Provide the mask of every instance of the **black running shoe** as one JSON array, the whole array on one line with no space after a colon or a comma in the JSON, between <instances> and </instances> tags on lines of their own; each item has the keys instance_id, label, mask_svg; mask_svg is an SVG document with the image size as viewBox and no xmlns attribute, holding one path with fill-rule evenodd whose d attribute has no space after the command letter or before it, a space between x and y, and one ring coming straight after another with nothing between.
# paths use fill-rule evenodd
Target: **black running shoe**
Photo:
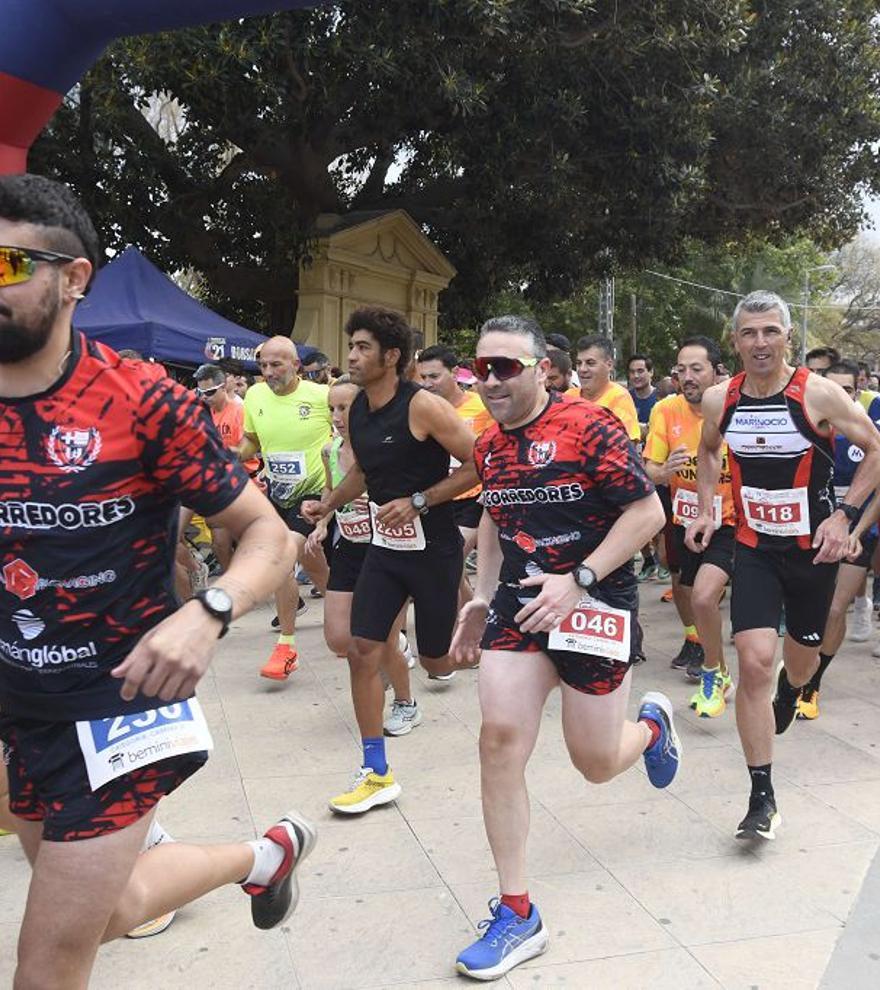
<instances>
[{"instance_id":1,"label":"black running shoe","mask_svg":"<svg viewBox=\"0 0 880 990\"><path fill-rule=\"evenodd\" d=\"M686 638L678 654L672 660L670 664L670 669L680 670L684 670L688 667L690 654L689 649L691 641Z\"/></svg>"},{"instance_id":2,"label":"black running shoe","mask_svg":"<svg viewBox=\"0 0 880 990\"><path fill-rule=\"evenodd\" d=\"M290 812L265 833L266 837L277 843L285 851L282 863L269 885L243 884L243 890L251 896L252 921L256 927L265 930L271 929L285 920L295 909L299 896L299 888L296 876L297 869L314 847L317 837L315 826L297 812Z\"/></svg>"},{"instance_id":3,"label":"black running shoe","mask_svg":"<svg viewBox=\"0 0 880 990\"><path fill-rule=\"evenodd\" d=\"M781 818L776 807L775 799L772 795L762 794L752 794L749 801L749 809L746 816L738 826L735 837L746 840L756 838L771 840L775 839L775 830L781 823Z\"/></svg>"},{"instance_id":4,"label":"black running shoe","mask_svg":"<svg viewBox=\"0 0 880 990\"><path fill-rule=\"evenodd\" d=\"M686 669L686 675L688 679L695 682L699 682L702 678L702 670L705 660L705 655L703 646L699 643L691 642L691 654L689 657Z\"/></svg>"},{"instance_id":5,"label":"black running shoe","mask_svg":"<svg viewBox=\"0 0 880 990\"><path fill-rule=\"evenodd\" d=\"M777 690L772 704L775 722L775 733L779 735L784 733L795 719L797 712L797 704L800 693L799 689L794 689L788 682L785 672L784 665L780 665L777 681Z\"/></svg>"}]
</instances>

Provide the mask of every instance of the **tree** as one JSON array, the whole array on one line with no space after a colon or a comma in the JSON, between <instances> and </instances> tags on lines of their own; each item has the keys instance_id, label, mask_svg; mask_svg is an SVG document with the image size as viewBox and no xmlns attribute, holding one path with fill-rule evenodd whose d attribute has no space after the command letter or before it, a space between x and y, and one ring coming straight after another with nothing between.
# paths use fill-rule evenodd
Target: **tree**
<instances>
[{"instance_id":1,"label":"tree","mask_svg":"<svg viewBox=\"0 0 880 990\"><path fill-rule=\"evenodd\" d=\"M777 241L802 228L826 245L843 243L861 219L856 186L880 189L874 143L879 139L877 20L872 2L807 0L793 9L777 2L681 0L421 0L345 0L312 10L117 42L89 74L35 146L30 167L68 179L84 197L110 247L135 242L166 270L193 267L203 274L211 303L249 324L289 327L294 312L298 260L307 256L314 222L319 213L405 208L452 259L460 272L442 301L447 326L470 325L498 291L522 284L536 304L569 296L590 277L681 260L689 238L720 245L758 234ZM159 135L143 113L158 99L175 99L183 125Z\"/></svg>"}]
</instances>

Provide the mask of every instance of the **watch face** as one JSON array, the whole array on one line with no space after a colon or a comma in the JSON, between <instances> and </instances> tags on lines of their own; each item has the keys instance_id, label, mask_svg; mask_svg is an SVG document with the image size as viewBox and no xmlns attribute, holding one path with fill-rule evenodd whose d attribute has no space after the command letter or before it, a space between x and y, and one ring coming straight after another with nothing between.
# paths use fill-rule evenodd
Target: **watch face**
<instances>
[{"instance_id":1,"label":"watch face","mask_svg":"<svg viewBox=\"0 0 880 990\"><path fill-rule=\"evenodd\" d=\"M419 492L414 494L411 499L412 503L415 508L419 509L423 508L426 504L426 496L422 493Z\"/></svg>"},{"instance_id":2,"label":"watch face","mask_svg":"<svg viewBox=\"0 0 880 990\"><path fill-rule=\"evenodd\" d=\"M227 593L221 589L217 588L208 588L205 593L205 600L211 608L221 612L231 609L232 605L231 599Z\"/></svg>"}]
</instances>

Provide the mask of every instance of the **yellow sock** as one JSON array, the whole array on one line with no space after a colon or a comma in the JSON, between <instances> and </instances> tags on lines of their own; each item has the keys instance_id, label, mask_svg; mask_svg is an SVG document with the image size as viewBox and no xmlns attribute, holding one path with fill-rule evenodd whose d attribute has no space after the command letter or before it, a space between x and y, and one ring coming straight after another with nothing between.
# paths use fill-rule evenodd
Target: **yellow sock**
<instances>
[{"instance_id":1,"label":"yellow sock","mask_svg":"<svg viewBox=\"0 0 880 990\"><path fill-rule=\"evenodd\" d=\"M294 644L294 634L288 635L280 634L277 641L279 645L280 644L291 646L295 645Z\"/></svg>"},{"instance_id":2,"label":"yellow sock","mask_svg":"<svg viewBox=\"0 0 880 990\"><path fill-rule=\"evenodd\" d=\"M699 642L699 638L695 624L688 626L684 626L684 631L686 639L690 640L694 642Z\"/></svg>"}]
</instances>

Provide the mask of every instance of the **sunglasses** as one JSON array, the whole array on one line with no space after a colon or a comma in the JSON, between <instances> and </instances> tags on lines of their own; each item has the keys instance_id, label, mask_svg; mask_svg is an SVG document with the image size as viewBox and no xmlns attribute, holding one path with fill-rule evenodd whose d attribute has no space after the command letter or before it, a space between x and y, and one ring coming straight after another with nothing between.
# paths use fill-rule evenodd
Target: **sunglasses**
<instances>
[{"instance_id":1,"label":"sunglasses","mask_svg":"<svg viewBox=\"0 0 880 990\"><path fill-rule=\"evenodd\" d=\"M73 256L62 254L55 252L8 246L0 246L0 287L26 282L34 275L37 262L60 263L66 263L76 260Z\"/></svg>"},{"instance_id":2,"label":"sunglasses","mask_svg":"<svg viewBox=\"0 0 880 990\"><path fill-rule=\"evenodd\" d=\"M196 392L201 396L208 396L212 395L217 392L226 386L221 385L217 385L206 389L196 386Z\"/></svg>"},{"instance_id":3,"label":"sunglasses","mask_svg":"<svg viewBox=\"0 0 880 990\"><path fill-rule=\"evenodd\" d=\"M498 357L476 357L473 362L473 371L479 381L484 382L488 380L490 374L494 374L497 380L506 381L518 376L527 368L535 367L539 362L540 358L518 358Z\"/></svg>"}]
</instances>

